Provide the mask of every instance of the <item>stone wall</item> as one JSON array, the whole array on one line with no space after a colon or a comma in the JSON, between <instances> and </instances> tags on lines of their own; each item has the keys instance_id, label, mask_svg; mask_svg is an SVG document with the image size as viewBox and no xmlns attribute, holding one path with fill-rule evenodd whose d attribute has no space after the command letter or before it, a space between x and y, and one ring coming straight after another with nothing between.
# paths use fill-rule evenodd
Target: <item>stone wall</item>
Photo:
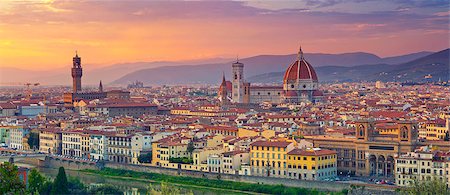
<instances>
[{"instance_id":1,"label":"stone wall","mask_svg":"<svg viewBox=\"0 0 450 195\"><path fill-rule=\"evenodd\" d=\"M98 163L88 162L84 162L71 159L65 159L50 157L46 157L45 160L40 166L47 167L55 168L62 167L69 170L78 170L91 169L98 170L102 168L104 164Z\"/></svg>"},{"instance_id":2,"label":"stone wall","mask_svg":"<svg viewBox=\"0 0 450 195\"><path fill-rule=\"evenodd\" d=\"M65 160L46 157L45 161L39 162L39 166L57 168L61 166L69 170L77 170L90 169L99 170L104 167L116 169L131 170L131 171L142 172L156 173L175 176L185 176L212 179L217 179L241 182L277 185L281 184L286 186L316 189L323 191L340 191L344 189L351 189L351 184L339 182L312 181L265 177L253 176L235 175L212 173L188 170L175 169L152 166L135 165L127 164L113 163L109 162L105 163L85 163L73 160ZM352 184L360 187L364 186L366 191L370 194L381 194L385 195L394 194L397 187L393 186L383 186L371 184Z\"/></svg>"},{"instance_id":3,"label":"stone wall","mask_svg":"<svg viewBox=\"0 0 450 195\"><path fill-rule=\"evenodd\" d=\"M299 180L280 178L276 178L252 176L221 174L186 170L165 168L161 167L149 166L135 165L112 163L106 163L104 167L116 169L121 169L134 171L139 172L143 172L158 173L167 175L178 176L185 176L201 178L214 179L218 179L241 182L254 183L277 185L281 184L286 186L316 189L324 191L341 191L344 189L350 189L352 184L337 182L313 181L303 180ZM370 194L396 194L395 191L396 187L383 186L367 184L353 184L356 186L364 186L366 190L370 192Z\"/></svg>"}]
</instances>

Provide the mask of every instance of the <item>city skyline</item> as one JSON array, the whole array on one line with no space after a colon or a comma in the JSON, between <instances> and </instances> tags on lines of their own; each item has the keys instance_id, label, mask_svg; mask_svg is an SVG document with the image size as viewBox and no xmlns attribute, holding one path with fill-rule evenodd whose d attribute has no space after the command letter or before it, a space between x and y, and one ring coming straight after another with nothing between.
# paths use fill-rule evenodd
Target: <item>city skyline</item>
<instances>
[{"instance_id":1,"label":"city skyline","mask_svg":"<svg viewBox=\"0 0 450 195\"><path fill-rule=\"evenodd\" d=\"M437 51L448 48L448 28L449 14L447 1L376 1L307 1L274 3L269 1L193 2L117 1L113 2L85 1L78 2L64 1L1 1L0 7L0 68L12 67L30 70L46 70L62 68L69 66L67 59L71 57L76 49L81 51L81 55L89 60L90 68L119 63L147 61L176 61L218 58L234 58L237 54L242 57L264 54L290 54L300 43L311 53L329 53L368 52L384 57L423 51Z\"/></svg>"},{"instance_id":2,"label":"city skyline","mask_svg":"<svg viewBox=\"0 0 450 195\"><path fill-rule=\"evenodd\" d=\"M409 194L450 194L450 0L263 0L242 1L184 0L0 0L0 182L0 194L293 194L381 194L386 195Z\"/></svg>"}]
</instances>

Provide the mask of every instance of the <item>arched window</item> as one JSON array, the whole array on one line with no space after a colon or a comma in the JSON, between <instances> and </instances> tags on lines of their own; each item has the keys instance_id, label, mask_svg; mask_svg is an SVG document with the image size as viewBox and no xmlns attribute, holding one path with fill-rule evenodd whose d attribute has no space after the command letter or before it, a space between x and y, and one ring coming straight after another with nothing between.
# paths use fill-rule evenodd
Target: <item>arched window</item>
<instances>
[{"instance_id":1,"label":"arched window","mask_svg":"<svg viewBox=\"0 0 450 195\"><path fill-rule=\"evenodd\" d=\"M364 136L364 132L365 128L364 125L360 124L359 127L359 136Z\"/></svg>"},{"instance_id":2,"label":"arched window","mask_svg":"<svg viewBox=\"0 0 450 195\"><path fill-rule=\"evenodd\" d=\"M403 126L401 130L401 137L404 139L408 139L408 128L405 126Z\"/></svg>"}]
</instances>

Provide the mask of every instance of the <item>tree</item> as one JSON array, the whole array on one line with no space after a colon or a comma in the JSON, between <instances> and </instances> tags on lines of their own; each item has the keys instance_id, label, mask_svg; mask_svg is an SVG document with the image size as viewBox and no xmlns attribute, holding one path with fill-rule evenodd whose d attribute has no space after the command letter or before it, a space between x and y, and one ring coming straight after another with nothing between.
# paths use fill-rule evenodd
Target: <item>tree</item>
<instances>
[{"instance_id":1,"label":"tree","mask_svg":"<svg viewBox=\"0 0 450 195\"><path fill-rule=\"evenodd\" d=\"M450 194L450 190L447 187L446 183L443 181L436 178L431 179L433 180L425 181L414 181L411 185L411 186L407 188L402 191L402 194L417 195L415 194L428 195L446 195Z\"/></svg>"},{"instance_id":2,"label":"tree","mask_svg":"<svg viewBox=\"0 0 450 195\"><path fill-rule=\"evenodd\" d=\"M187 147L187 151L190 155L191 159L192 158L192 154L195 149L194 144L194 142L192 141L188 143Z\"/></svg>"},{"instance_id":3,"label":"tree","mask_svg":"<svg viewBox=\"0 0 450 195\"><path fill-rule=\"evenodd\" d=\"M193 159L188 157L170 157L169 160L170 163L176 163L187 164L191 164L193 163Z\"/></svg>"},{"instance_id":4,"label":"tree","mask_svg":"<svg viewBox=\"0 0 450 195\"><path fill-rule=\"evenodd\" d=\"M181 194L180 188L177 187L169 184L165 182L161 182L160 185L160 189L154 188L155 187L151 184L149 184L149 186L147 190L147 195L177 195ZM191 191L190 193L186 193L189 194L193 194Z\"/></svg>"},{"instance_id":5,"label":"tree","mask_svg":"<svg viewBox=\"0 0 450 195\"><path fill-rule=\"evenodd\" d=\"M85 194L87 193L86 186L81 182L79 178L69 176L68 179L68 189L70 190L70 194Z\"/></svg>"},{"instance_id":6,"label":"tree","mask_svg":"<svg viewBox=\"0 0 450 195\"><path fill-rule=\"evenodd\" d=\"M60 167L57 175L53 183L52 188L52 194L68 194L68 183L67 178L64 167Z\"/></svg>"},{"instance_id":7,"label":"tree","mask_svg":"<svg viewBox=\"0 0 450 195\"><path fill-rule=\"evenodd\" d=\"M21 194L25 193L25 185L23 181L19 178L19 172L17 167L13 164L6 162L0 165L0 194Z\"/></svg>"},{"instance_id":8,"label":"tree","mask_svg":"<svg viewBox=\"0 0 450 195\"><path fill-rule=\"evenodd\" d=\"M39 149L39 133L34 132L30 132L29 137L27 142L31 150L32 149Z\"/></svg>"},{"instance_id":9,"label":"tree","mask_svg":"<svg viewBox=\"0 0 450 195\"><path fill-rule=\"evenodd\" d=\"M105 194L112 195L119 195L123 194L123 191L122 191L118 188L115 186L108 184L104 184L106 185L102 185L94 187L89 191L89 194L101 195Z\"/></svg>"},{"instance_id":10,"label":"tree","mask_svg":"<svg viewBox=\"0 0 450 195\"><path fill-rule=\"evenodd\" d=\"M141 163L151 163L152 159L152 152L150 152L146 154L140 154L138 157L138 161Z\"/></svg>"},{"instance_id":11,"label":"tree","mask_svg":"<svg viewBox=\"0 0 450 195\"><path fill-rule=\"evenodd\" d=\"M35 169L32 169L28 178L28 191L30 194L34 194L37 192L39 192L41 194L46 190L45 187L48 182L46 178L41 174L40 174L38 170L34 168Z\"/></svg>"}]
</instances>

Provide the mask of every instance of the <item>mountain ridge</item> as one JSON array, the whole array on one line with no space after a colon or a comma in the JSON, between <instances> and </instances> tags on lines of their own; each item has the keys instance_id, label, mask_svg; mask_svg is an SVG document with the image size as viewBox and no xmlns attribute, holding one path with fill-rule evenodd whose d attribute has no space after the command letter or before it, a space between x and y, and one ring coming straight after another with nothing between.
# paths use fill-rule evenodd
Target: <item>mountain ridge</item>
<instances>
[{"instance_id":1,"label":"mountain ridge","mask_svg":"<svg viewBox=\"0 0 450 195\"><path fill-rule=\"evenodd\" d=\"M230 75L230 64L234 61L224 58L212 58L208 59L193 60L176 62L166 61L142 62L121 63L105 66L98 68L94 68L92 64L83 64L84 70L82 81L83 86L97 86L99 81L102 80L104 84L115 84L124 85L136 80L141 80L148 84L172 84L195 83L204 83L215 84L223 72ZM313 53L304 53L309 61L316 67L329 65L346 66L364 64L374 64L381 63L384 59L390 62L397 60L401 61L408 57L413 58L417 58L424 54L432 52L423 51L414 53L396 56L381 58L376 55L365 52L359 52L335 54ZM2 68L0 71L0 86L6 83L31 82L39 82L44 85L61 85L70 86L71 81L70 66L51 70L44 70L40 71L26 70L14 67L10 68ZM261 74L283 70L295 59L297 54L276 55L270 54L263 54L241 59L239 60L246 64L246 76L249 77ZM165 76L157 73L143 74L135 78L125 79L125 81L120 81L125 76L134 72L151 72L160 69L169 69L172 71L164 72ZM193 73L189 74L173 75L180 70ZM181 77L196 77L192 79L176 79ZM197 68L204 70L197 73L193 70ZM171 66L179 67L184 66L190 66L178 69ZM163 79L158 82L157 78ZM150 77L154 77L154 79L147 79Z\"/></svg>"},{"instance_id":2,"label":"mountain ridge","mask_svg":"<svg viewBox=\"0 0 450 195\"><path fill-rule=\"evenodd\" d=\"M425 75L430 74L433 76L432 80L436 81L440 79L444 80L446 79L450 79L449 66L449 56L450 50L446 49L408 62L395 65L382 64L366 65L361 65L350 67L328 66L314 68L321 82L343 82L348 81L352 82L357 81L375 81L379 80L384 81L401 81L399 82L411 81L415 82L422 81ZM253 76L248 78L249 81L255 83L278 83L282 82L284 72L272 72Z\"/></svg>"},{"instance_id":3,"label":"mountain ridge","mask_svg":"<svg viewBox=\"0 0 450 195\"><path fill-rule=\"evenodd\" d=\"M126 84L138 80L150 85L155 84L196 84L200 83L215 84L220 80L223 71L227 75L231 74L230 63L203 64L199 65L193 65L188 68L180 66L162 67L148 69L144 69L130 73L112 82L112 84ZM316 68L322 67L326 64L333 65L337 67L347 67L354 64L359 65L361 63L373 65L376 64L383 64L383 59L389 62L396 61L400 61L411 58L413 56L421 57L431 52L418 52L411 54L404 55L385 58L381 58L373 54L362 52L354 52L356 53L332 54L322 54L306 53L305 56L310 63ZM249 81L252 76L278 71L284 71L295 59L297 54L290 54L286 55L259 55L238 60L245 64L245 68L244 73Z\"/></svg>"}]
</instances>

